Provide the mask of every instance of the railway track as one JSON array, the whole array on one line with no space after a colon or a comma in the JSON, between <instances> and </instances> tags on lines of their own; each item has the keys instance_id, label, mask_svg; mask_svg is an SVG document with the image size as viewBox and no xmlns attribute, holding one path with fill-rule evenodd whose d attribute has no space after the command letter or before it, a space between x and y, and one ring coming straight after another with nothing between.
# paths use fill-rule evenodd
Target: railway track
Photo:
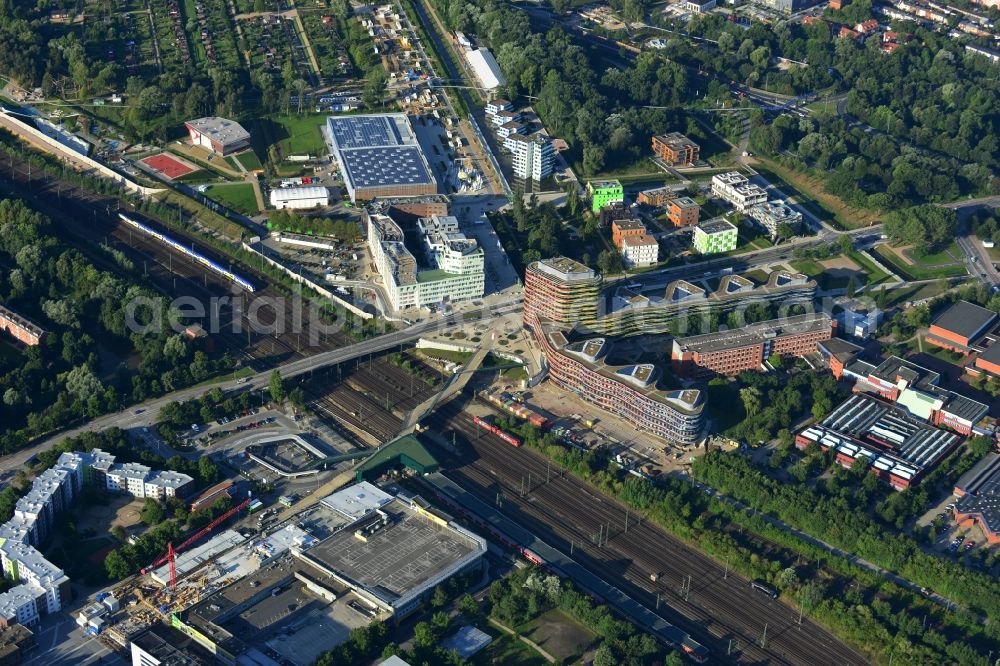
<instances>
[{"instance_id":1,"label":"railway track","mask_svg":"<svg viewBox=\"0 0 1000 666\"><path fill-rule=\"evenodd\" d=\"M529 450L513 448L487 432L479 434L457 399L443 406L427 425L441 432L454 429L471 453L457 461L447 475L482 500L494 503L500 493L503 511L546 541L578 560L583 566L601 575L653 609L660 597L659 610L664 617L685 629L711 649L717 659L731 659L740 663L813 664L865 664L867 660L806 619L799 626L797 612L750 589L746 580L727 572L724 566L648 522L637 523L633 513L627 532L624 528L625 507L570 476L559 477L542 457ZM607 546L597 547L596 536L611 524ZM521 497L530 474L530 490ZM650 580L651 572L660 575L656 583Z\"/></svg>"}]
</instances>

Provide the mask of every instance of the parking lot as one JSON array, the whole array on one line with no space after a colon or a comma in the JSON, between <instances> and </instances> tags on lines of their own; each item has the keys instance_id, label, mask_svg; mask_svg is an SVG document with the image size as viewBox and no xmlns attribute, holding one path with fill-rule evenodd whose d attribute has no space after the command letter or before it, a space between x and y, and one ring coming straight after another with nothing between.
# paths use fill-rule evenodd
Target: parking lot
<instances>
[{"instance_id":1,"label":"parking lot","mask_svg":"<svg viewBox=\"0 0 1000 666\"><path fill-rule=\"evenodd\" d=\"M932 524L935 528L935 539L930 548L938 554L956 558L972 566L983 567L983 561L996 551L996 547L987 544L979 527L972 526L959 526L954 519L951 511L958 499L955 495L948 495L917 520L916 527L925 527Z\"/></svg>"}]
</instances>

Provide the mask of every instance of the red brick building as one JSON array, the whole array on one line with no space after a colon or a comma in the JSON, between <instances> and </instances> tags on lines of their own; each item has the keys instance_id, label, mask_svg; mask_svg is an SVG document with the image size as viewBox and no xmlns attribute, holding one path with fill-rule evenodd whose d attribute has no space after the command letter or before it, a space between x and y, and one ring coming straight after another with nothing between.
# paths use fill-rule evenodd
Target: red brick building
<instances>
[{"instance_id":1,"label":"red brick building","mask_svg":"<svg viewBox=\"0 0 1000 666\"><path fill-rule=\"evenodd\" d=\"M997 315L990 310L966 301L958 301L949 307L934 320L929 328L926 340L934 344L965 354L971 353L969 347L997 321Z\"/></svg>"},{"instance_id":2,"label":"red brick building","mask_svg":"<svg viewBox=\"0 0 1000 666\"><path fill-rule=\"evenodd\" d=\"M0 304L0 330L5 331L13 337L24 344L30 346L39 345L46 332L41 327Z\"/></svg>"},{"instance_id":3,"label":"red brick building","mask_svg":"<svg viewBox=\"0 0 1000 666\"><path fill-rule=\"evenodd\" d=\"M828 315L812 313L752 324L739 329L675 339L671 356L672 363L678 374L689 376L734 375L746 370L759 371L768 357L775 354L785 357L799 357L816 352L818 343L831 338L834 324Z\"/></svg>"},{"instance_id":4,"label":"red brick building","mask_svg":"<svg viewBox=\"0 0 1000 666\"><path fill-rule=\"evenodd\" d=\"M660 158L670 165L675 166L693 164L699 160L700 146L676 131L668 134L652 136L652 150L655 156Z\"/></svg>"},{"instance_id":5,"label":"red brick building","mask_svg":"<svg viewBox=\"0 0 1000 666\"><path fill-rule=\"evenodd\" d=\"M613 244L617 247L621 249L624 237L641 237L648 233L645 226L641 221L632 219L618 220L613 221L611 227Z\"/></svg>"},{"instance_id":6,"label":"red brick building","mask_svg":"<svg viewBox=\"0 0 1000 666\"><path fill-rule=\"evenodd\" d=\"M699 205L695 201L688 197L678 197L670 201L667 208L668 218L674 226L693 226L699 223L700 209Z\"/></svg>"}]
</instances>

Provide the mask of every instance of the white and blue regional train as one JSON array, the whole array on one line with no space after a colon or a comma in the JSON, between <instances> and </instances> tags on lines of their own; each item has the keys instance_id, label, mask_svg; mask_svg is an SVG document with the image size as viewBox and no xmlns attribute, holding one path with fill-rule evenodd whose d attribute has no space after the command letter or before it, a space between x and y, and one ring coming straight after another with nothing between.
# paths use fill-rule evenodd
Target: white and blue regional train
<instances>
[{"instance_id":1,"label":"white and blue regional train","mask_svg":"<svg viewBox=\"0 0 1000 666\"><path fill-rule=\"evenodd\" d=\"M255 287L247 280L237 275L200 254L176 241L170 237L142 223L132 219L124 214L119 213L120 219L132 227L168 245L174 249L194 259L211 270L235 283L251 293L255 293Z\"/></svg>"}]
</instances>

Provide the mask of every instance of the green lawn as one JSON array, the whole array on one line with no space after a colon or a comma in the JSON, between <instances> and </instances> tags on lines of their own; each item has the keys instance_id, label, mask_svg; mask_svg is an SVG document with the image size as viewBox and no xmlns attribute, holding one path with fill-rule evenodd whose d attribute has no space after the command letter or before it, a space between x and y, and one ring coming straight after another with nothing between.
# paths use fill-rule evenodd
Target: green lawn
<instances>
[{"instance_id":1,"label":"green lawn","mask_svg":"<svg viewBox=\"0 0 1000 666\"><path fill-rule=\"evenodd\" d=\"M473 656L469 663L472 666L515 665L520 666L548 666L549 662L536 651L519 639L507 634L504 634L497 638L485 649Z\"/></svg>"},{"instance_id":2,"label":"green lawn","mask_svg":"<svg viewBox=\"0 0 1000 666\"><path fill-rule=\"evenodd\" d=\"M259 212L252 184L246 183L239 184L214 185L206 192L206 196L238 212L249 215L255 214Z\"/></svg>"},{"instance_id":3,"label":"green lawn","mask_svg":"<svg viewBox=\"0 0 1000 666\"><path fill-rule=\"evenodd\" d=\"M183 175L174 179L174 182L186 183L199 182L203 182L217 179L217 175L214 173L203 169L199 169Z\"/></svg>"},{"instance_id":4,"label":"green lawn","mask_svg":"<svg viewBox=\"0 0 1000 666\"><path fill-rule=\"evenodd\" d=\"M316 155L325 152L325 143L319 129L326 119L325 115L305 115L276 116L255 120L251 134L263 141L263 145L255 141L255 152L262 155L268 154L267 149L276 143L282 156L297 155Z\"/></svg>"},{"instance_id":5,"label":"green lawn","mask_svg":"<svg viewBox=\"0 0 1000 666\"><path fill-rule=\"evenodd\" d=\"M889 279L889 275L877 266L865 255L855 250L852 250L846 254L851 259L863 269L867 275L866 285L875 285L880 283Z\"/></svg>"},{"instance_id":6,"label":"green lawn","mask_svg":"<svg viewBox=\"0 0 1000 666\"><path fill-rule=\"evenodd\" d=\"M935 253L922 255L918 256L908 252L908 256L918 265L922 267L929 267L945 265L949 264L962 263L962 253L954 241L945 248Z\"/></svg>"},{"instance_id":7,"label":"green lawn","mask_svg":"<svg viewBox=\"0 0 1000 666\"><path fill-rule=\"evenodd\" d=\"M194 386L205 386L213 384L251 376L254 374L254 370L248 366L244 366L233 372L227 371L208 378Z\"/></svg>"},{"instance_id":8,"label":"green lawn","mask_svg":"<svg viewBox=\"0 0 1000 666\"><path fill-rule=\"evenodd\" d=\"M573 663L593 644L596 635L590 628L581 624L558 609L553 609L517 628L519 633L531 640L556 659L556 663Z\"/></svg>"},{"instance_id":9,"label":"green lawn","mask_svg":"<svg viewBox=\"0 0 1000 666\"><path fill-rule=\"evenodd\" d=\"M968 274L966 268L961 263L948 266L923 265L919 264L911 265L905 264L896 254L880 246L871 250L880 260L892 266L895 272L906 280L914 280L933 279L945 277L955 277Z\"/></svg>"},{"instance_id":10,"label":"green lawn","mask_svg":"<svg viewBox=\"0 0 1000 666\"><path fill-rule=\"evenodd\" d=\"M918 285L912 285L890 290L886 299L885 304L887 308L896 306L907 301L920 300L933 297L946 291L938 281L926 284Z\"/></svg>"},{"instance_id":11,"label":"green lawn","mask_svg":"<svg viewBox=\"0 0 1000 666\"><path fill-rule=\"evenodd\" d=\"M247 171L261 170L263 167L259 158L253 150L249 150L235 156L235 160L239 162Z\"/></svg>"},{"instance_id":12,"label":"green lawn","mask_svg":"<svg viewBox=\"0 0 1000 666\"><path fill-rule=\"evenodd\" d=\"M236 161L235 157L233 155L229 155L224 157L223 159L230 168L234 171L240 172L239 166Z\"/></svg>"}]
</instances>

